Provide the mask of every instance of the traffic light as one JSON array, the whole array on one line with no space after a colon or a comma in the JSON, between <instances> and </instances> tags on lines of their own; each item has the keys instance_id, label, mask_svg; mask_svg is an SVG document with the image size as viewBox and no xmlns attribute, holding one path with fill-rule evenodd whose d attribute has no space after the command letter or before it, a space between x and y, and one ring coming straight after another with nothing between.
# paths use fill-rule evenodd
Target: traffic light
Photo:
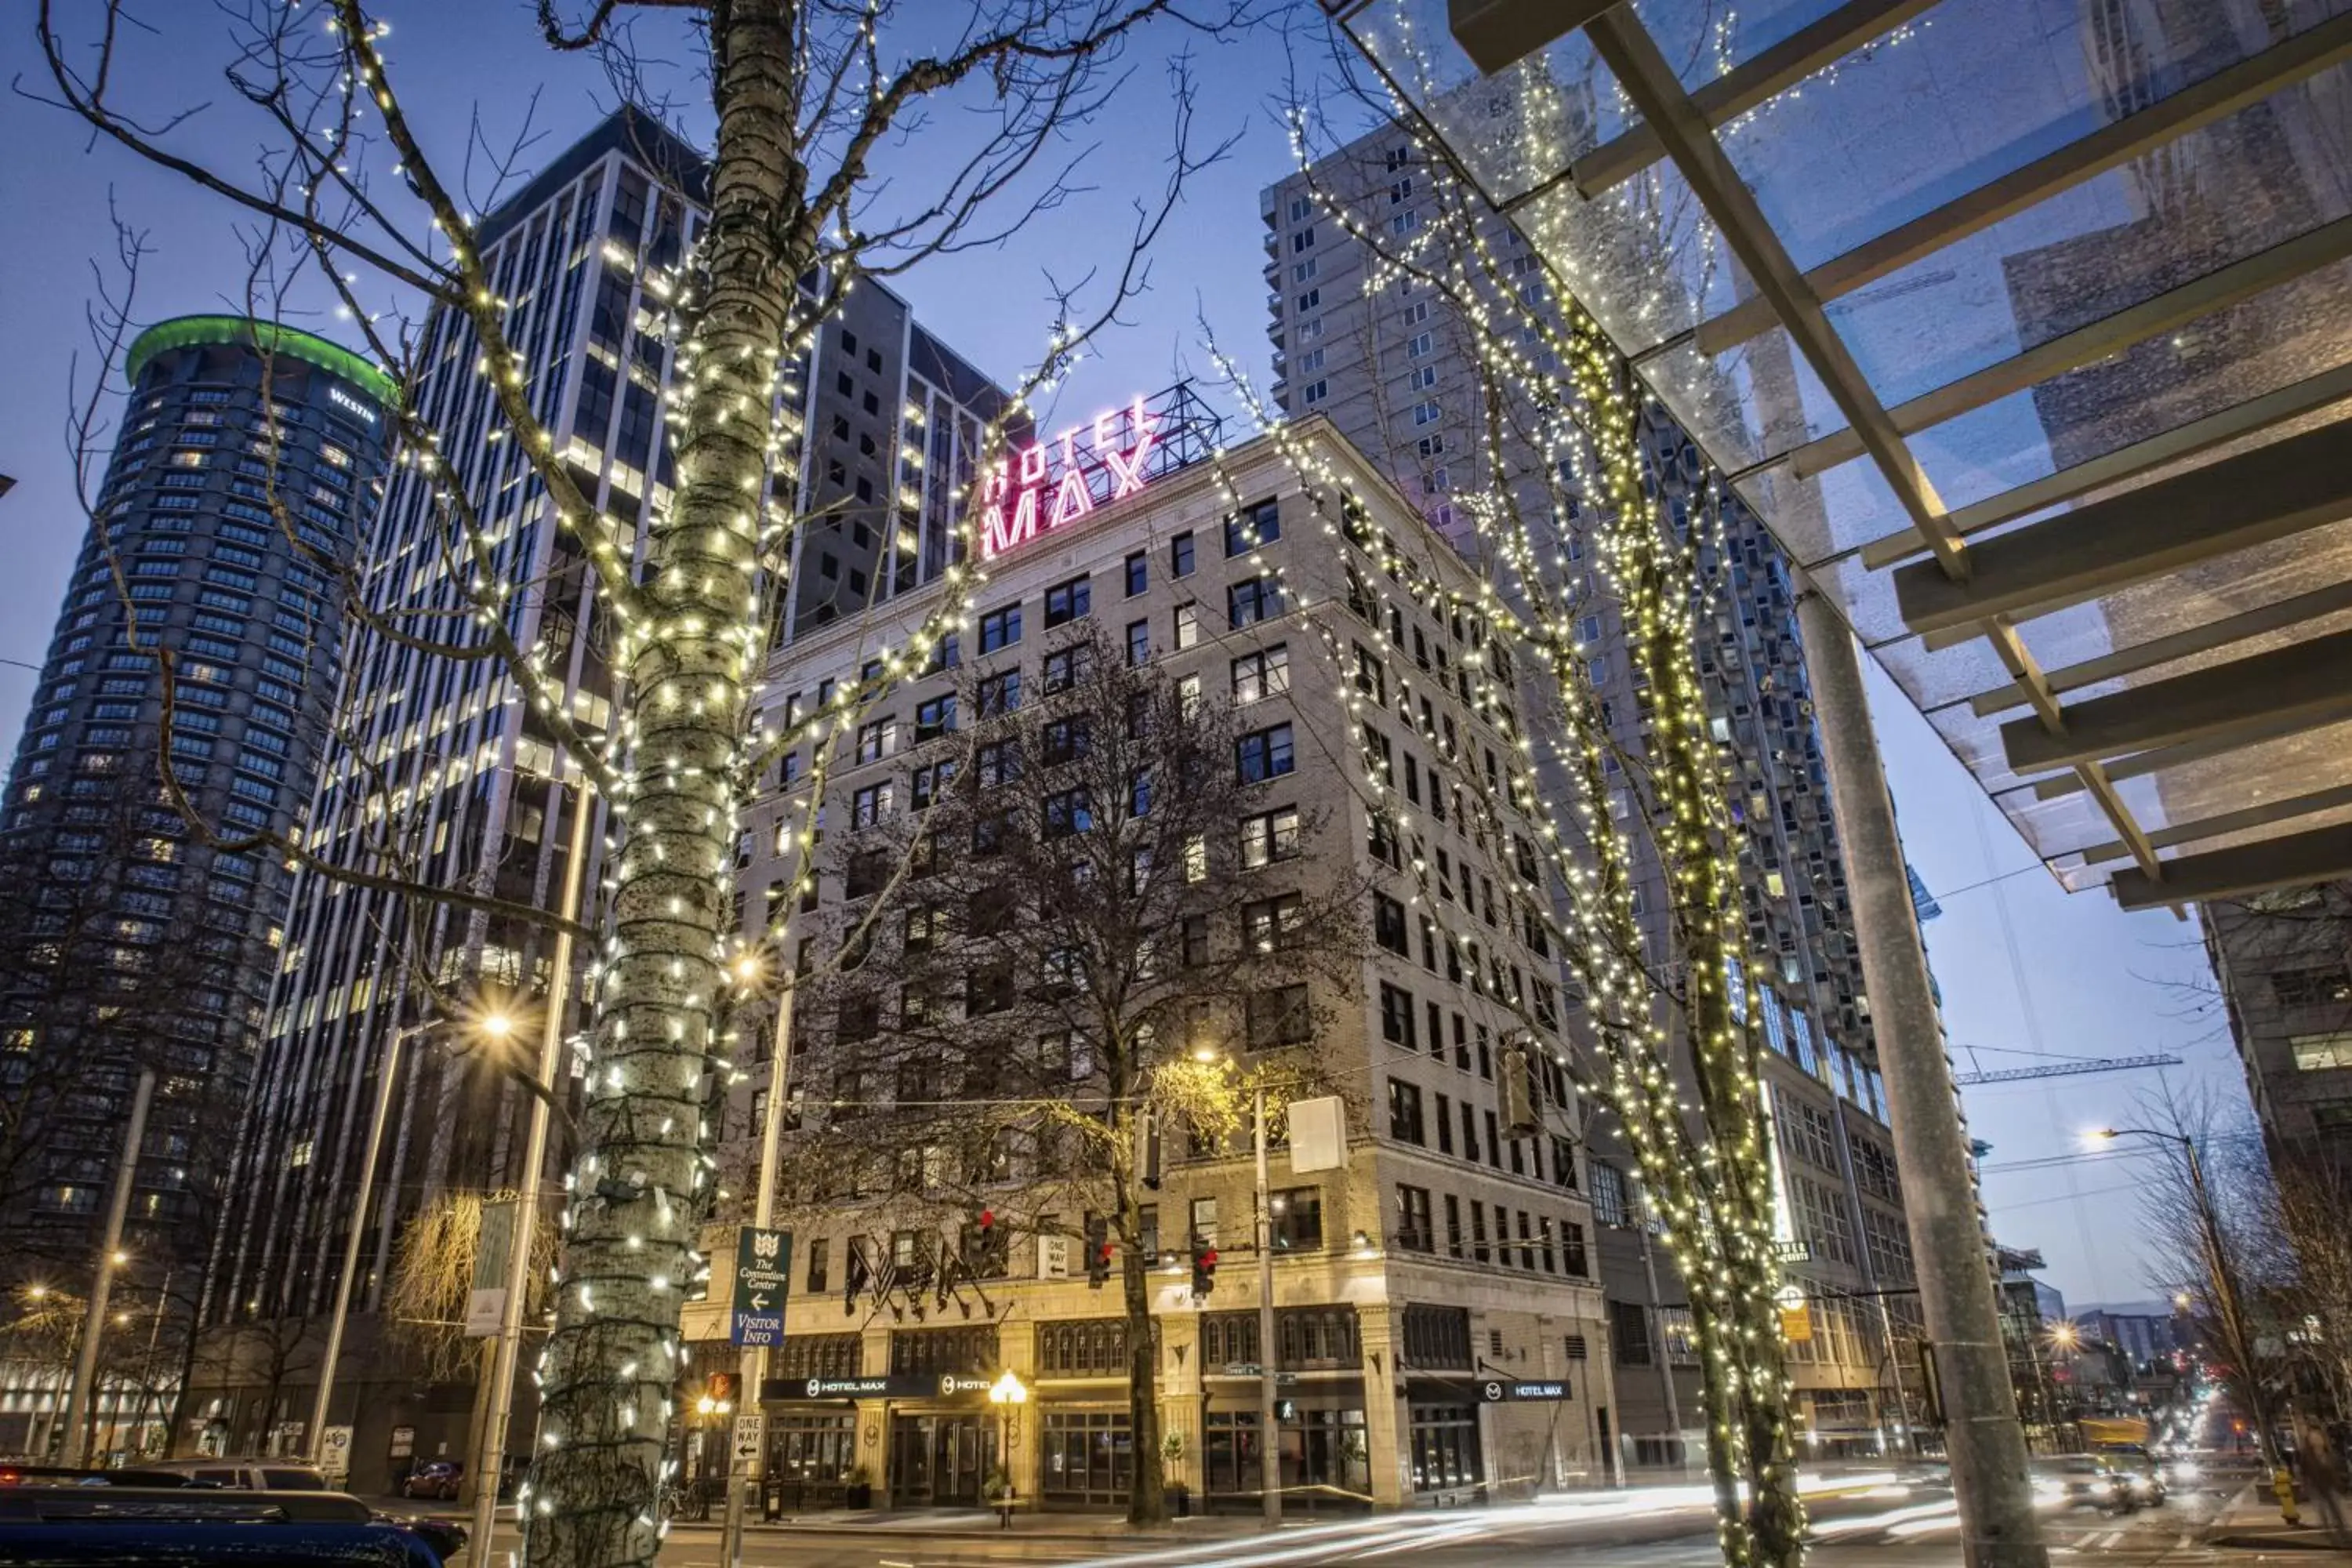
<instances>
[{"instance_id":1,"label":"traffic light","mask_svg":"<svg viewBox=\"0 0 2352 1568\"><path fill-rule=\"evenodd\" d=\"M1087 1276L1089 1286L1096 1289L1103 1288L1108 1281L1113 1247L1108 1235L1108 1219L1089 1216L1086 1226Z\"/></svg>"},{"instance_id":2,"label":"traffic light","mask_svg":"<svg viewBox=\"0 0 2352 1568\"><path fill-rule=\"evenodd\" d=\"M1214 1277L1218 1263L1218 1253L1214 1245L1204 1241L1196 1234L1191 1242L1192 1289L1194 1298L1202 1298L1211 1294L1214 1288Z\"/></svg>"}]
</instances>

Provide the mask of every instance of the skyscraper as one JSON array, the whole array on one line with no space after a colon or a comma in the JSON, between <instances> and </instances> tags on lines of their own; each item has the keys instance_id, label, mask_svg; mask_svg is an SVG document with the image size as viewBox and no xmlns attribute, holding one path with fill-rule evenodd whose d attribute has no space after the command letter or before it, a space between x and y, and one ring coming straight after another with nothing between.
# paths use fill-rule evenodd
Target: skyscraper
<instances>
[{"instance_id":1,"label":"skyscraper","mask_svg":"<svg viewBox=\"0 0 2352 1568\"><path fill-rule=\"evenodd\" d=\"M237 1154L236 1201L215 1249L210 1315L225 1350L198 1369L197 1413L236 1447L299 1443L320 1369L299 1330L331 1306L351 1225L368 1227L332 1421L353 1423L354 1487L383 1483L398 1459L466 1454L472 1377L426 1376L413 1340L385 1340L380 1309L404 1231L421 1215L463 1215L476 1199L520 1185L528 1098L478 1024L493 1014L514 1020L529 1062L551 989L552 942L543 927L310 875L300 881L253 1106ZM542 487L505 431L475 366L480 345L463 314L435 310L422 336L418 416L439 435L446 474L401 469L375 521L367 559L371 622L354 633L339 740L323 770L310 843L326 861L545 910L559 904L583 775L494 658L436 650L467 624L464 589L443 555L449 521L435 494L450 484L473 498L501 581L519 586L511 630L520 647L541 646L572 724L593 742L609 730L614 686L603 605L575 541L553 526ZM645 279L684 257L701 226L702 159L656 125L623 110L565 152L478 226L474 238L509 309L505 331L532 368L531 404L587 498L624 527L643 530L667 503L674 468L660 399L672 370L662 302ZM869 286L785 380L802 399L785 416L803 433L796 503L823 519L796 542L797 573L780 633L912 586L943 566L954 476L971 471L982 421L1003 395L919 326L888 289ZM354 1214L363 1151L391 1041L408 1036L369 1214ZM886 542L901 536L914 548L886 562ZM590 834L589 889L602 833ZM427 982L459 1010L427 1002Z\"/></svg>"},{"instance_id":2,"label":"skyscraper","mask_svg":"<svg viewBox=\"0 0 2352 1568\"><path fill-rule=\"evenodd\" d=\"M1769 1046L1763 1076L1789 1272L1809 1303L1789 1348L1806 1445L1814 1456L1875 1450L1900 1424L1896 1383L1908 1378L1887 1343L1916 1321L1916 1297L1877 1293L1910 1284L1911 1263L1841 857L1795 625L1794 583L1768 532L1734 496L1725 495L1712 620L1700 620L1699 674L1708 688L1714 733L1735 776L1730 804L1755 973L1745 976ZM1433 527L1475 561L1484 549L1455 491L1486 483L1476 331L1433 286L1393 275L1368 288L1375 258L1323 208L1341 205L1354 227L1398 248L1423 244L1437 200L1406 134L1379 132L1268 188L1262 198L1278 402L1291 416L1323 414L1416 500ZM1681 1289L1649 1234L1627 1158L1617 1152L1604 1111L1596 1124L1591 1187L1610 1308L1625 1459L1636 1467L1695 1466L1701 1460L1696 1373ZM1559 531L1589 604L1579 633L1609 728L1627 755L1641 753L1651 710L1605 584L1591 574L1578 496ZM1639 427L1646 476L1671 521L1687 528L1704 504L1706 479L1698 449L1660 405L1645 405ZM1507 222L1489 218L1484 235L1499 266L1537 309L1558 311L1535 253ZM1643 835L1633 836L1652 967L1670 965L1664 874ZM1525 479L1521 504L1549 509L1547 466L1510 424L1504 443ZM1549 353L1531 329L1496 327L1543 371ZM1629 785L1611 804L1621 816L1636 809Z\"/></svg>"},{"instance_id":3,"label":"skyscraper","mask_svg":"<svg viewBox=\"0 0 2352 1568\"><path fill-rule=\"evenodd\" d=\"M227 315L166 321L138 336L126 357L131 398L42 670L1 816L0 1005L11 1115L0 1152L5 1284L79 1298L89 1287L138 1070L152 1068L159 1081L132 1189L120 1310L150 1316L142 1335L175 1333L188 1314L224 1173L223 1151L250 1077L284 930L290 878L283 858L253 841L301 829L327 734L343 626L339 579L380 496L394 386L377 368L342 347L307 333ZM7 1411L37 1421L46 1397L11 1399Z\"/></svg>"}]
</instances>

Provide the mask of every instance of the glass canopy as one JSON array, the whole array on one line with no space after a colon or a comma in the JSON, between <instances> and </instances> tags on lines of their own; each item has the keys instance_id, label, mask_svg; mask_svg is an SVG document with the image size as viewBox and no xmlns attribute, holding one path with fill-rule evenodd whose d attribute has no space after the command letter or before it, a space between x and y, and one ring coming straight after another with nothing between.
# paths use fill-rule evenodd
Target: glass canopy
<instances>
[{"instance_id":1,"label":"glass canopy","mask_svg":"<svg viewBox=\"0 0 2352 1568\"><path fill-rule=\"evenodd\" d=\"M1359 47L1486 199L1511 216L2053 871L2071 888L2108 885L2126 906L2175 904L2352 873L2352 0L1325 0Z\"/></svg>"}]
</instances>

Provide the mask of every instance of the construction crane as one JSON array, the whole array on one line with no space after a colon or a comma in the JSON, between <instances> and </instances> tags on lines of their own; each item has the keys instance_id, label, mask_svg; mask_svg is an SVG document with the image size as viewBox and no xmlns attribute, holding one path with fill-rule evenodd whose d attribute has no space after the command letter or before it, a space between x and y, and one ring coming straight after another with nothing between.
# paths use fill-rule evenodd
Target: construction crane
<instances>
[{"instance_id":1,"label":"construction crane","mask_svg":"<svg viewBox=\"0 0 2352 1568\"><path fill-rule=\"evenodd\" d=\"M2183 1065L2180 1058L2166 1053L2121 1058L2079 1058L2042 1066L1986 1071L1955 1073L1954 1083L1961 1087L2032 1080L2050 1078Z\"/></svg>"}]
</instances>

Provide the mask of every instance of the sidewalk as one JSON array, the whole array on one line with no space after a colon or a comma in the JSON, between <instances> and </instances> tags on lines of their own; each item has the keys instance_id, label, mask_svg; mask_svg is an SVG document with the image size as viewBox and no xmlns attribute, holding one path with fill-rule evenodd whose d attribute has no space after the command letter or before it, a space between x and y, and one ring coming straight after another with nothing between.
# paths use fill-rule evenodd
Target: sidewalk
<instances>
[{"instance_id":1,"label":"sidewalk","mask_svg":"<svg viewBox=\"0 0 2352 1568\"><path fill-rule=\"evenodd\" d=\"M2304 1523L2296 1527L2285 1524L2266 1477L2248 1483L2220 1510L2207 1527L2205 1539L2208 1545L2260 1550L2339 1550L2337 1544L2322 1525L2315 1505L2299 1498L2298 1508Z\"/></svg>"}]
</instances>

